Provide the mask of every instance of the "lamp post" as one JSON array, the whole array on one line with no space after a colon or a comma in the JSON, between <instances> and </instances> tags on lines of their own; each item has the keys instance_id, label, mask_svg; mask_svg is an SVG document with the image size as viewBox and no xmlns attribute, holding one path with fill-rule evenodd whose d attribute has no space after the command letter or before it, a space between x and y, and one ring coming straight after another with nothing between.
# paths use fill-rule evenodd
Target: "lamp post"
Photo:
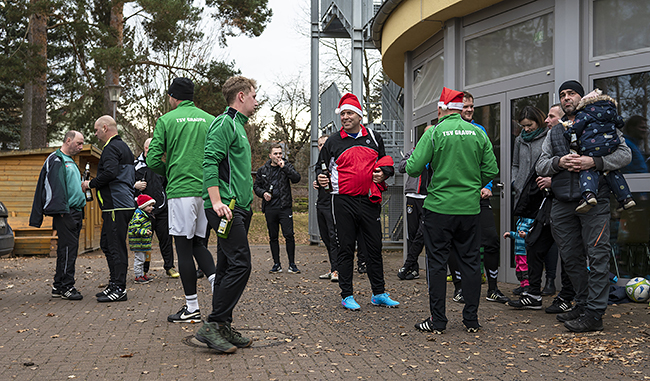
<instances>
[{"instance_id":1,"label":"lamp post","mask_svg":"<svg viewBox=\"0 0 650 381\"><path fill-rule=\"evenodd\" d=\"M109 101L113 102L113 119L116 120L116 106L118 101L119 103L119 99L121 92L122 88L119 84L117 85L107 85L109 97Z\"/></svg>"}]
</instances>

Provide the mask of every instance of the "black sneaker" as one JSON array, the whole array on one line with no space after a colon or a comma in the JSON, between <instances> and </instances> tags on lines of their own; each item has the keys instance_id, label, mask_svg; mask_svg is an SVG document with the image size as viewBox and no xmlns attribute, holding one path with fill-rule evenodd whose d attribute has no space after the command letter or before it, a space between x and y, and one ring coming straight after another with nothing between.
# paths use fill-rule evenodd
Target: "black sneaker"
<instances>
[{"instance_id":1,"label":"black sneaker","mask_svg":"<svg viewBox=\"0 0 650 381\"><path fill-rule=\"evenodd\" d=\"M554 299L551 305L545 309L545 312L550 314L554 314L563 313L570 311L572 308L572 304L570 301L566 301L561 298L559 296L555 298Z\"/></svg>"},{"instance_id":2,"label":"black sneaker","mask_svg":"<svg viewBox=\"0 0 650 381\"><path fill-rule=\"evenodd\" d=\"M480 324L476 323L476 325L468 326L466 326L466 331L469 333L476 333L480 330L481 326Z\"/></svg>"},{"instance_id":3,"label":"black sneaker","mask_svg":"<svg viewBox=\"0 0 650 381\"><path fill-rule=\"evenodd\" d=\"M367 273L367 270L366 263L364 262L358 264L358 268L357 270L359 274L363 274Z\"/></svg>"},{"instance_id":4,"label":"black sneaker","mask_svg":"<svg viewBox=\"0 0 650 381\"><path fill-rule=\"evenodd\" d=\"M529 288L520 286L512 290L512 293L517 296L519 296L523 294L523 293L528 291L528 289Z\"/></svg>"},{"instance_id":5,"label":"black sneaker","mask_svg":"<svg viewBox=\"0 0 650 381\"><path fill-rule=\"evenodd\" d=\"M464 298L462 294L462 289L457 289L456 291L455 289L454 295L452 299L452 301L459 303L464 304L465 302Z\"/></svg>"},{"instance_id":6,"label":"black sneaker","mask_svg":"<svg viewBox=\"0 0 650 381\"><path fill-rule=\"evenodd\" d=\"M406 276L408 272L406 268L405 267L401 267L398 271L397 275L399 279L404 280L406 280Z\"/></svg>"},{"instance_id":7,"label":"black sneaker","mask_svg":"<svg viewBox=\"0 0 650 381\"><path fill-rule=\"evenodd\" d=\"M554 281L554 279L547 278L546 281L545 285L541 293L542 296L547 296L554 295L556 292L556 287Z\"/></svg>"},{"instance_id":8,"label":"black sneaker","mask_svg":"<svg viewBox=\"0 0 650 381\"><path fill-rule=\"evenodd\" d=\"M280 264L281 263L275 263L272 268L269 272L270 273L280 273L282 272L282 268Z\"/></svg>"},{"instance_id":9,"label":"black sneaker","mask_svg":"<svg viewBox=\"0 0 650 381\"><path fill-rule=\"evenodd\" d=\"M589 315L591 314L584 314L576 319L564 322L564 326L569 330L576 333L596 331L603 331L603 325L602 318Z\"/></svg>"},{"instance_id":10,"label":"black sneaker","mask_svg":"<svg viewBox=\"0 0 650 381\"><path fill-rule=\"evenodd\" d=\"M168 316L168 322L177 323L197 323L201 322L201 317L200 310L196 310L195 312L190 313L187 308L187 305L184 305L177 313Z\"/></svg>"},{"instance_id":11,"label":"black sneaker","mask_svg":"<svg viewBox=\"0 0 650 381\"><path fill-rule=\"evenodd\" d=\"M415 324L415 328L421 331L430 332L437 334L442 334L446 331L445 330L444 328L437 328L435 327L431 317L426 318L423 322Z\"/></svg>"},{"instance_id":12,"label":"black sneaker","mask_svg":"<svg viewBox=\"0 0 650 381\"><path fill-rule=\"evenodd\" d=\"M508 302L507 305L515 308L522 309L529 309L540 310L542 307L542 303L541 296L537 299L531 295L525 293L517 300Z\"/></svg>"},{"instance_id":13,"label":"black sneaker","mask_svg":"<svg viewBox=\"0 0 650 381\"><path fill-rule=\"evenodd\" d=\"M510 299L503 294L499 289L494 289L496 290L488 291L486 299L487 301L496 302L504 304L510 301Z\"/></svg>"},{"instance_id":14,"label":"black sneaker","mask_svg":"<svg viewBox=\"0 0 650 381\"><path fill-rule=\"evenodd\" d=\"M288 272L291 273L299 274L300 272L300 271L297 267L295 263L293 263L289 265L289 267Z\"/></svg>"},{"instance_id":15,"label":"black sneaker","mask_svg":"<svg viewBox=\"0 0 650 381\"><path fill-rule=\"evenodd\" d=\"M109 283L104 290L94 295L97 297L97 298L108 295L112 290L114 288L114 284L110 283Z\"/></svg>"},{"instance_id":16,"label":"black sneaker","mask_svg":"<svg viewBox=\"0 0 650 381\"><path fill-rule=\"evenodd\" d=\"M128 300L126 290L122 289L121 288L116 286L107 294L99 297L97 299L98 302L111 302L124 301Z\"/></svg>"},{"instance_id":17,"label":"black sneaker","mask_svg":"<svg viewBox=\"0 0 650 381\"><path fill-rule=\"evenodd\" d=\"M73 287L71 287L71 288L61 294L61 298L67 300L82 300L83 296Z\"/></svg>"},{"instance_id":18,"label":"black sneaker","mask_svg":"<svg viewBox=\"0 0 650 381\"><path fill-rule=\"evenodd\" d=\"M52 287L52 289L51 294L52 298L57 298L61 297L62 293L62 290L54 287Z\"/></svg>"},{"instance_id":19,"label":"black sneaker","mask_svg":"<svg viewBox=\"0 0 650 381\"><path fill-rule=\"evenodd\" d=\"M205 276L204 272L200 269L197 269L196 271L196 275L197 279L200 279L204 277Z\"/></svg>"},{"instance_id":20,"label":"black sneaker","mask_svg":"<svg viewBox=\"0 0 650 381\"><path fill-rule=\"evenodd\" d=\"M406 275L405 280L409 280L418 279L419 277L419 270L413 270L406 273Z\"/></svg>"},{"instance_id":21,"label":"black sneaker","mask_svg":"<svg viewBox=\"0 0 650 381\"><path fill-rule=\"evenodd\" d=\"M561 322L565 322L577 319L578 318L583 315L584 315L584 306L578 305L577 305L569 311L556 315L556 319Z\"/></svg>"}]
</instances>

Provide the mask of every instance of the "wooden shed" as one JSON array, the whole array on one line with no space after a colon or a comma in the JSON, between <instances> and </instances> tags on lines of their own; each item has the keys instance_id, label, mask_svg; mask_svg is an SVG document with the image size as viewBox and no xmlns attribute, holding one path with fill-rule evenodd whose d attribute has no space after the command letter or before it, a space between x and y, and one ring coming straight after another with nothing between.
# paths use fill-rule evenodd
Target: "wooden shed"
<instances>
[{"instance_id":1,"label":"wooden shed","mask_svg":"<svg viewBox=\"0 0 650 381\"><path fill-rule=\"evenodd\" d=\"M15 239L14 255L31 255L44 254L56 257L56 248L57 236L52 227L52 217L46 217L41 228L30 227L28 222L31 211L37 181L46 157L60 147L49 147L37 149L6 151L0 152L0 199L5 205L9 213L8 222L14 231ZM83 225L79 240L79 253L95 250L99 248L102 222L99 204L94 196L94 200L86 205ZM90 163L91 176L95 177L100 156L102 151L94 145L86 144L83 149L74 159L82 174L87 163Z\"/></svg>"}]
</instances>

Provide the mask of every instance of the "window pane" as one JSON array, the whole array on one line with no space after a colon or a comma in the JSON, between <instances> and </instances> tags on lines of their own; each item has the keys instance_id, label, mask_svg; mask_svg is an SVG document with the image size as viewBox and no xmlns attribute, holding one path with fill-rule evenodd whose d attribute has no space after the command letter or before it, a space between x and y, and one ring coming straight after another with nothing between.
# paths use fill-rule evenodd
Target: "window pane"
<instances>
[{"instance_id":1,"label":"window pane","mask_svg":"<svg viewBox=\"0 0 650 381\"><path fill-rule=\"evenodd\" d=\"M413 94L414 98L414 110L424 106L438 101L442 91L443 85L443 66L444 59L442 55L439 55L426 63L415 71L414 76Z\"/></svg>"},{"instance_id":2,"label":"window pane","mask_svg":"<svg viewBox=\"0 0 650 381\"><path fill-rule=\"evenodd\" d=\"M547 14L482 36L467 40L465 46L466 85L470 85L483 82L539 68L553 65L553 37L554 21L553 14Z\"/></svg>"},{"instance_id":3,"label":"window pane","mask_svg":"<svg viewBox=\"0 0 650 381\"><path fill-rule=\"evenodd\" d=\"M595 0L593 4L593 45L594 56L599 56L650 47L650 25L648 21L650 17L650 1L644 0Z\"/></svg>"},{"instance_id":4,"label":"window pane","mask_svg":"<svg viewBox=\"0 0 650 381\"><path fill-rule=\"evenodd\" d=\"M633 156L631 163L621 170L625 173L648 173L650 146L648 139L648 129L647 120L650 107L650 72L644 72L594 80L594 87L601 89L604 93L615 99L618 104L618 112L626 121L623 131L627 144L631 148Z\"/></svg>"}]
</instances>

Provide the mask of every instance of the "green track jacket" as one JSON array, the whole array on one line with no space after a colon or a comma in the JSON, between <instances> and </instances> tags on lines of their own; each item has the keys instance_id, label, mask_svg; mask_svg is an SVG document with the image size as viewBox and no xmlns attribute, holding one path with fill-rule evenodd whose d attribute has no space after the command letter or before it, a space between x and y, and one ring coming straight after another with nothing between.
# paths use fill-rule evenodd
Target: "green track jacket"
<instances>
[{"instance_id":1,"label":"green track jacket","mask_svg":"<svg viewBox=\"0 0 650 381\"><path fill-rule=\"evenodd\" d=\"M253 199L253 182L251 174L251 148L244 127L249 118L229 106L225 113L217 117L210 126L206 140L203 167L204 172L203 185L203 197L205 201L204 208L213 208L206 188L217 186L223 203L227 205L231 199L235 198L236 206L249 211Z\"/></svg>"},{"instance_id":2,"label":"green track jacket","mask_svg":"<svg viewBox=\"0 0 650 381\"><path fill-rule=\"evenodd\" d=\"M186 197L202 197L203 171L202 164L206 135L209 127L215 117L196 107L192 101L187 100L180 103L177 108L165 114L158 119L146 159L147 166L160 175L167 177L168 183L166 190L168 199ZM162 157L166 152L166 162L162 162Z\"/></svg>"},{"instance_id":3,"label":"green track jacket","mask_svg":"<svg viewBox=\"0 0 650 381\"><path fill-rule=\"evenodd\" d=\"M440 214L456 215L474 215L480 213L480 190L498 174L498 168L491 144L487 136L480 128L462 120L460 114L455 113L442 117L437 125L430 128L424 133L406 164L406 170L409 176L418 177L429 163L433 174L427 190L428 194L425 200L424 208Z\"/></svg>"}]
</instances>

